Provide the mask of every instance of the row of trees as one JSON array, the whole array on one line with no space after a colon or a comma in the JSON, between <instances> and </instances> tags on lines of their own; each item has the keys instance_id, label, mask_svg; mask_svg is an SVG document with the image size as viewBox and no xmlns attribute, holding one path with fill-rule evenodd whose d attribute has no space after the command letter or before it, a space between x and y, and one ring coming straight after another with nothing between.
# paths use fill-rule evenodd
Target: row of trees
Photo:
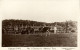
<instances>
[{"instance_id":1,"label":"row of trees","mask_svg":"<svg viewBox=\"0 0 80 50\"><path fill-rule=\"evenodd\" d=\"M6 26L11 25L13 26L18 25L16 26L20 25L27 26L25 25L30 26L34 26L32 25L37 26L43 26L44 24L48 26L52 26L56 25L64 27L66 27L70 26L74 28L75 27L76 29L77 25L76 27L77 23L76 21L72 21L60 22L49 23L41 22L34 21L26 20L17 20L11 19L9 20L3 20L2 22L2 26Z\"/></svg>"},{"instance_id":2,"label":"row of trees","mask_svg":"<svg viewBox=\"0 0 80 50\"><path fill-rule=\"evenodd\" d=\"M39 26L44 24L44 22L40 22L27 20L15 20L11 19L9 20L3 20L2 22L3 27L4 26L13 25L11 26L18 25L16 26L20 25L24 25L22 26L28 25L26 26L31 26L36 25L34 26Z\"/></svg>"},{"instance_id":3,"label":"row of trees","mask_svg":"<svg viewBox=\"0 0 80 50\"><path fill-rule=\"evenodd\" d=\"M9 20L3 20L2 23L2 28L11 27L9 26L13 27L18 26L16 27L29 26L45 26L43 25L49 26L53 26L54 28L55 24L57 26L61 26L59 27L65 28L66 32L67 32L68 29L77 29L77 22L76 21L72 21L60 22L49 23L41 22L34 21L26 20L17 20L11 19Z\"/></svg>"}]
</instances>

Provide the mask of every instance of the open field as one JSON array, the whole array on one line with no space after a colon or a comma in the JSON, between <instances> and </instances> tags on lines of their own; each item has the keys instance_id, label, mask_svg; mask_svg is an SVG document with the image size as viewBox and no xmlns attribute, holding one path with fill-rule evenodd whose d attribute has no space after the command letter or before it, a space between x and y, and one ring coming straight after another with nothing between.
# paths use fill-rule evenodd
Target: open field
<instances>
[{"instance_id":1,"label":"open field","mask_svg":"<svg viewBox=\"0 0 80 50\"><path fill-rule=\"evenodd\" d=\"M3 34L2 37L2 46L5 47L76 47L77 45L77 34L75 33L65 33L57 34L49 33L51 34L46 36L46 33L38 33L36 34L25 34L19 35L21 34L17 35L19 34L14 35L13 33L13 35L9 35Z\"/></svg>"}]
</instances>

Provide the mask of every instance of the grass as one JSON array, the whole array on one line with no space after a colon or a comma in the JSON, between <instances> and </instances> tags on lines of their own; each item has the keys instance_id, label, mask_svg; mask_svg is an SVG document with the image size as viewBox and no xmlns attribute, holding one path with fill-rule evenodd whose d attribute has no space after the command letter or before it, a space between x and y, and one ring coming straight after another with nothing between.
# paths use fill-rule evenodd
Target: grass
<instances>
[{"instance_id":1,"label":"grass","mask_svg":"<svg viewBox=\"0 0 80 50\"><path fill-rule=\"evenodd\" d=\"M9 35L3 34L2 37L2 46L5 47L76 47L77 45L77 37L76 33L66 33L62 34L64 33L58 34L49 33L51 34L46 36L46 33L38 33L36 34L26 34L20 35L16 35L12 34L14 35Z\"/></svg>"}]
</instances>

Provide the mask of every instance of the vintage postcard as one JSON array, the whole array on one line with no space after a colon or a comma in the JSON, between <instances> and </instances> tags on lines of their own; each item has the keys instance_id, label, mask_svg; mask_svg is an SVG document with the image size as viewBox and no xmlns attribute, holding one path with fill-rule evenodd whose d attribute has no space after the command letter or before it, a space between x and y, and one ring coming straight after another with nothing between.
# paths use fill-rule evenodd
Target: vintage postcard
<instances>
[{"instance_id":1,"label":"vintage postcard","mask_svg":"<svg viewBox=\"0 0 80 50\"><path fill-rule=\"evenodd\" d=\"M79 37L80 33L79 35L79 26L78 28L79 24L79 0L0 0L0 12L1 10L0 15L1 26L0 33L1 31L0 38L1 45L0 48L2 50L6 50L4 49L9 50L79 50L79 41L80 43Z\"/></svg>"}]
</instances>

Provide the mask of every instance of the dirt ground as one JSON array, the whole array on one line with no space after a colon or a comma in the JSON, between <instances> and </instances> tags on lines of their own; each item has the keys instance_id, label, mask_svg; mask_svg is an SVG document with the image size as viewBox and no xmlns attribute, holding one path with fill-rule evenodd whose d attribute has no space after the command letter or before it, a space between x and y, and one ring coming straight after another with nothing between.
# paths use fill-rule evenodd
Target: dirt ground
<instances>
[{"instance_id":1,"label":"dirt ground","mask_svg":"<svg viewBox=\"0 0 80 50\"><path fill-rule=\"evenodd\" d=\"M56 34L50 33L50 36L48 33L46 36L46 33L38 33L34 34L15 34L17 35L13 34L3 34L2 37L2 47L76 47L77 45L77 34L75 33L60 33Z\"/></svg>"}]
</instances>

